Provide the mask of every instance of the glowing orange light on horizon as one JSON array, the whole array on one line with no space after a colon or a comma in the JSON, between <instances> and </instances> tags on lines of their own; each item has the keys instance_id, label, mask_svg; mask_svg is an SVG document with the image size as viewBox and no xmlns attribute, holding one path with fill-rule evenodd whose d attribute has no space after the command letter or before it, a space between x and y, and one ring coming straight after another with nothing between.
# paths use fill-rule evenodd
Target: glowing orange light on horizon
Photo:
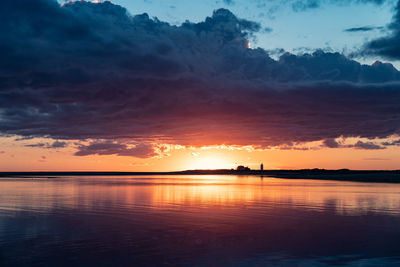
<instances>
[{"instance_id":1,"label":"glowing orange light on horizon","mask_svg":"<svg viewBox=\"0 0 400 267\"><path fill-rule=\"evenodd\" d=\"M196 170L203 169L228 169L233 167L233 164L222 158L215 156L197 156L199 157L195 157L189 162L188 167L188 169Z\"/></svg>"}]
</instances>

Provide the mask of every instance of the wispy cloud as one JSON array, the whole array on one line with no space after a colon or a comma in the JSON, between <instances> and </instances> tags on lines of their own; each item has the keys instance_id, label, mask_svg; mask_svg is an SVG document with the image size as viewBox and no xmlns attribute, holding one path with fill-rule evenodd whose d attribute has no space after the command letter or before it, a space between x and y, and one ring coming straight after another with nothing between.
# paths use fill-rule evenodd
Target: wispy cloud
<instances>
[{"instance_id":1,"label":"wispy cloud","mask_svg":"<svg viewBox=\"0 0 400 267\"><path fill-rule=\"evenodd\" d=\"M390 159L385 158L366 158L363 160L372 161L386 161Z\"/></svg>"},{"instance_id":2,"label":"wispy cloud","mask_svg":"<svg viewBox=\"0 0 400 267\"><path fill-rule=\"evenodd\" d=\"M66 142L59 141L55 141L52 143L42 143L26 144L25 147L32 147L43 148L52 149L63 148L68 146L68 143Z\"/></svg>"},{"instance_id":3,"label":"wispy cloud","mask_svg":"<svg viewBox=\"0 0 400 267\"><path fill-rule=\"evenodd\" d=\"M383 30L384 28L385 27L371 26L364 26L362 27L356 27L350 28L343 30L346 32L367 32L377 30Z\"/></svg>"}]
</instances>

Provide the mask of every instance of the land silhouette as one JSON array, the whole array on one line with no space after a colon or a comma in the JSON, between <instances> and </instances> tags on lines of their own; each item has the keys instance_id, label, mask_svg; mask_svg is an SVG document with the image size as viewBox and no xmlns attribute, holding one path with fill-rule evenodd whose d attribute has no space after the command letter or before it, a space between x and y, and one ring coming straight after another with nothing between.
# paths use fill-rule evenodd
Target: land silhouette
<instances>
[{"instance_id":1,"label":"land silhouette","mask_svg":"<svg viewBox=\"0 0 400 267\"><path fill-rule=\"evenodd\" d=\"M56 178L60 176L112 176L157 175L230 175L251 176L265 178L305 179L326 180L351 181L362 182L393 183L400 183L400 170L358 170L340 169L336 170L318 169L279 170L252 170L248 168L236 170L231 169L187 170L183 171L161 172L86 172L76 171L78 172L25 172L0 172L0 177L37 178Z\"/></svg>"}]
</instances>

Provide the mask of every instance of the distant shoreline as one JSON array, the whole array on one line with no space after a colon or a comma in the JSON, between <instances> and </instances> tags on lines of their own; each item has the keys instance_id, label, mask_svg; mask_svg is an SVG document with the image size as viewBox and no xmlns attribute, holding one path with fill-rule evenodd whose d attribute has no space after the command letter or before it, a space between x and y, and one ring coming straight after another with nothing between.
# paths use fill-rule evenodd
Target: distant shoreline
<instances>
[{"instance_id":1,"label":"distant shoreline","mask_svg":"<svg viewBox=\"0 0 400 267\"><path fill-rule=\"evenodd\" d=\"M346 169L336 170L314 169L290 170L266 170L262 171L258 170L242 171L221 169L219 170L193 170L169 172L0 172L0 178L10 177L19 178L34 178L34 176L47 177L56 176L126 176L149 175L236 175L269 177L274 178L297 179L331 180L346 181L388 183L400 183L400 170L350 170Z\"/></svg>"}]
</instances>

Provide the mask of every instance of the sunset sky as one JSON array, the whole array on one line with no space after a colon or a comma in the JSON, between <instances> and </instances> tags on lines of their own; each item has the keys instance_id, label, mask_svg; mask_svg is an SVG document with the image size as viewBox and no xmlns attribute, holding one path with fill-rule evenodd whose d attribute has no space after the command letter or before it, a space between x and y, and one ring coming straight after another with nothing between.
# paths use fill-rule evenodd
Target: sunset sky
<instances>
[{"instance_id":1,"label":"sunset sky","mask_svg":"<svg viewBox=\"0 0 400 267\"><path fill-rule=\"evenodd\" d=\"M170 171L174 170L232 168L242 164L255 169L263 162L266 169L324 168L331 169L400 169L400 72L395 68L400 68L400 2L380 0L267 0L203 0L199 1L125 0L103 1L1 0L0 8L0 171Z\"/></svg>"}]
</instances>

